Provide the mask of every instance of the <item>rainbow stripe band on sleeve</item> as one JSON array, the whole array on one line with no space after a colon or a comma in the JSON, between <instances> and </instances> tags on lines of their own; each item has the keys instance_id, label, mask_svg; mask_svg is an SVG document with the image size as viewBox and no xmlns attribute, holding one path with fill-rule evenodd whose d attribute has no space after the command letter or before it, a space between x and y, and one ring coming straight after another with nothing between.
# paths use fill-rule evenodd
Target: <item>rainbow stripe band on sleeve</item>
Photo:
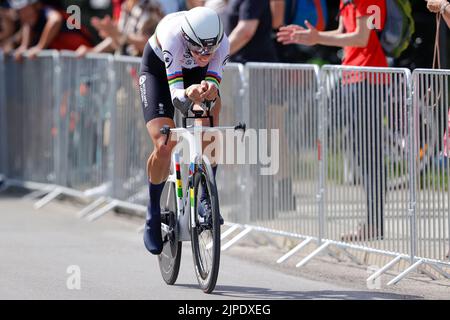
<instances>
[{"instance_id":1,"label":"rainbow stripe band on sleeve","mask_svg":"<svg viewBox=\"0 0 450 320\"><path fill-rule=\"evenodd\" d=\"M167 77L169 85L172 85L181 82L183 82L183 73L181 72L174 72L176 73L170 74Z\"/></svg>"},{"instance_id":2,"label":"rainbow stripe band on sleeve","mask_svg":"<svg viewBox=\"0 0 450 320\"><path fill-rule=\"evenodd\" d=\"M221 77L216 73L212 71L208 71L205 78L206 81L212 82L214 83L219 87L221 81Z\"/></svg>"}]
</instances>

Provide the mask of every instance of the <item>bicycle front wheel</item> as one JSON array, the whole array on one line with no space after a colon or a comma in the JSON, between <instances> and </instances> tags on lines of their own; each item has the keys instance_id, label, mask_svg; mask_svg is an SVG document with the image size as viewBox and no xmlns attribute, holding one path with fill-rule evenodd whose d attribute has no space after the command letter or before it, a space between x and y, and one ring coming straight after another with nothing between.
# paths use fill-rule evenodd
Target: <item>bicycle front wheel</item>
<instances>
[{"instance_id":1,"label":"bicycle front wheel","mask_svg":"<svg viewBox=\"0 0 450 320\"><path fill-rule=\"evenodd\" d=\"M211 167L206 160L194 175L194 194L192 199L195 212L195 223L196 227L191 228L191 242L194 262L197 279L200 287L205 293L211 293L215 288L218 276L220 260L220 217L218 195L216 184ZM199 208L202 204L200 200L204 191L207 194L203 195L204 201L208 202L209 208L207 216L199 216Z\"/></svg>"}]
</instances>

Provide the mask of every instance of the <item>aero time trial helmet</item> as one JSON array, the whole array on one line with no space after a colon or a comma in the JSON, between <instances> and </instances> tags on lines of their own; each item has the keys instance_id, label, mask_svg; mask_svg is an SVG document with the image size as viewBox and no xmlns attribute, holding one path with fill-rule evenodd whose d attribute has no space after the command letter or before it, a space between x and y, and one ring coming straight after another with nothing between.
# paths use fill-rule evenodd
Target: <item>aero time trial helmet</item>
<instances>
[{"instance_id":1,"label":"aero time trial helmet","mask_svg":"<svg viewBox=\"0 0 450 320\"><path fill-rule=\"evenodd\" d=\"M181 33L186 42L189 49L201 55L208 55L213 53L221 43L224 34L223 25L219 16L214 10L204 7L195 7L185 13L181 27Z\"/></svg>"}]
</instances>

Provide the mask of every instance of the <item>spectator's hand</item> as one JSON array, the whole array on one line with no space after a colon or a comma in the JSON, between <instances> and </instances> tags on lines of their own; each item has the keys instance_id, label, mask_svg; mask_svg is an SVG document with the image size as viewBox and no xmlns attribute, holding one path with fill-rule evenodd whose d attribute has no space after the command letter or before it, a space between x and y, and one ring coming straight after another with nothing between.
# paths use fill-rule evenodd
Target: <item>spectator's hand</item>
<instances>
[{"instance_id":1,"label":"spectator's hand","mask_svg":"<svg viewBox=\"0 0 450 320\"><path fill-rule=\"evenodd\" d=\"M100 19L95 17L91 19L91 22L92 26L98 30L100 34L103 38L110 37L115 37L118 35L120 35L120 31L119 31L117 26L111 18L111 17L107 15L102 19Z\"/></svg>"},{"instance_id":2,"label":"spectator's hand","mask_svg":"<svg viewBox=\"0 0 450 320\"><path fill-rule=\"evenodd\" d=\"M284 26L280 27L278 32L277 35L277 41L282 43L285 44L285 42L289 41L293 39L295 35L295 32L298 31L305 30L304 28L298 25L287 25L289 26Z\"/></svg>"},{"instance_id":3,"label":"spectator's hand","mask_svg":"<svg viewBox=\"0 0 450 320\"><path fill-rule=\"evenodd\" d=\"M308 29L305 29L299 26L293 25L288 26L279 28L281 29L277 34L277 40L285 45L290 44L301 44L311 46L318 44L319 31L307 21L305 21L305 25L306 25Z\"/></svg>"},{"instance_id":4,"label":"spectator's hand","mask_svg":"<svg viewBox=\"0 0 450 320\"><path fill-rule=\"evenodd\" d=\"M82 58L86 56L92 49L84 45L80 45L75 52L76 58Z\"/></svg>"},{"instance_id":5,"label":"spectator's hand","mask_svg":"<svg viewBox=\"0 0 450 320\"><path fill-rule=\"evenodd\" d=\"M218 96L218 91L217 87L213 84L209 82L205 81L203 81L201 82L202 90L204 91L200 96L202 100L206 100L211 101L215 100Z\"/></svg>"},{"instance_id":6,"label":"spectator's hand","mask_svg":"<svg viewBox=\"0 0 450 320\"><path fill-rule=\"evenodd\" d=\"M7 41L1 46L0 47L0 51L1 49L6 56L14 51L14 45L12 41Z\"/></svg>"},{"instance_id":7,"label":"spectator's hand","mask_svg":"<svg viewBox=\"0 0 450 320\"><path fill-rule=\"evenodd\" d=\"M193 102L196 104L201 104L203 100L201 96L206 90L205 86L201 84L194 84L187 88L185 92L187 97Z\"/></svg>"},{"instance_id":8,"label":"spectator's hand","mask_svg":"<svg viewBox=\"0 0 450 320\"><path fill-rule=\"evenodd\" d=\"M31 48L26 52L28 57L28 58L33 59L35 59L37 56L42 50L43 49L38 46L35 46Z\"/></svg>"},{"instance_id":9,"label":"spectator's hand","mask_svg":"<svg viewBox=\"0 0 450 320\"><path fill-rule=\"evenodd\" d=\"M427 0L427 6L430 11L435 13L439 13L444 4L448 1L444 0Z\"/></svg>"},{"instance_id":10,"label":"spectator's hand","mask_svg":"<svg viewBox=\"0 0 450 320\"><path fill-rule=\"evenodd\" d=\"M20 47L16 49L13 54L16 62L21 62L23 59L23 54L28 50L24 47Z\"/></svg>"}]
</instances>

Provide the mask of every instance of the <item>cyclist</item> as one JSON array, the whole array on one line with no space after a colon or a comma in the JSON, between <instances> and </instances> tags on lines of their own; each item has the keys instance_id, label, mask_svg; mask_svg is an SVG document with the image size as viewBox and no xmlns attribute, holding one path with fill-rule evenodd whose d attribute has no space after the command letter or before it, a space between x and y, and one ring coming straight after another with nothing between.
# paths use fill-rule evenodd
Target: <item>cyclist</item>
<instances>
[{"instance_id":1,"label":"cyclist","mask_svg":"<svg viewBox=\"0 0 450 320\"><path fill-rule=\"evenodd\" d=\"M160 21L155 32L146 45L144 51L139 79L143 111L148 132L153 142L154 149L147 162L150 201L148 207L144 235L144 243L148 251L154 254L161 254L162 248L160 198L164 185L169 173L171 160L171 151L177 142L170 141L165 146L165 137L159 131L164 126L175 127L174 118L174 107L180 110L183 114L187 114L192 102L197 107L205 101L214 101L214 106L211 111L215 123L218 123L221 104L219 90L223 69L229 57L229 42L223 30L223 25L217 13L211 9L204 7L197 7L187 11L183 11L170 14ZM201 199L199 212L206 217L210 211L210 206L206 199L204 189ZM214 176L217 171L217 165L213 164ZM209 125L206 120L202 125Z\"/></svg>"}]
</instances>

